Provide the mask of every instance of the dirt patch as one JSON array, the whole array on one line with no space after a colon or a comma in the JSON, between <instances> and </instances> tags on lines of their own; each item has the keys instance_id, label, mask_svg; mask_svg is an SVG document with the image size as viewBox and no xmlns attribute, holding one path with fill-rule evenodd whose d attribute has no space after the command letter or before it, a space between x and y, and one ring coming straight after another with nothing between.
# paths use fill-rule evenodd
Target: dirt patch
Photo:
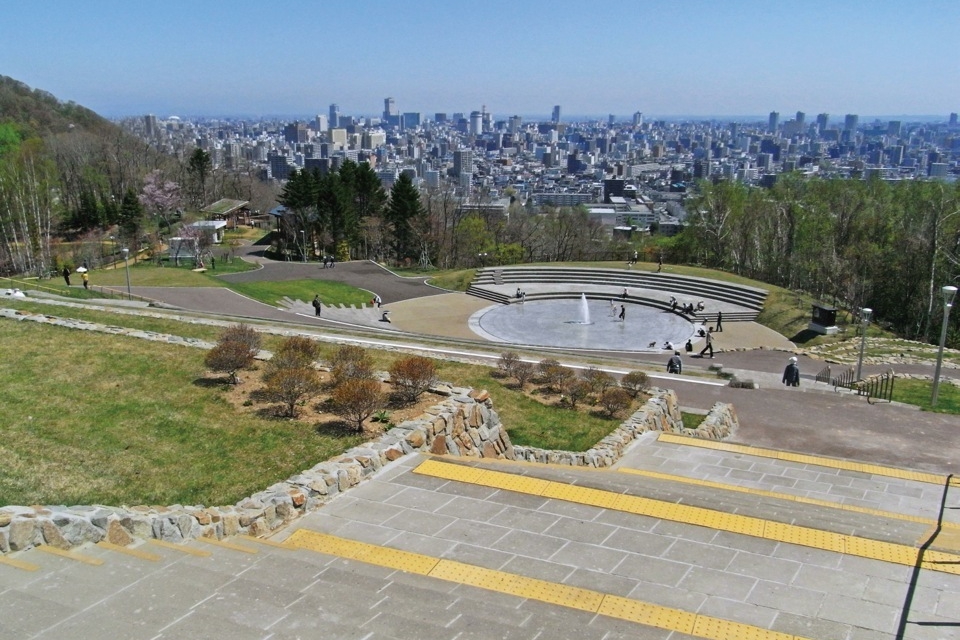
<instances>
[{"instance_id":1,"label":"dirt patch","mask_svg":"<svg viewBox=\"0 0 960 640\"><path fill-rule=\"evenodd\" d=\"M294 420L313 425L320 431L343 431L355 432L355 425L346 421L342 417L324 410L333 390L332 375L328 372L319 372L324 388L320 394L299 407L297 418L282 417L283 409L281 405L265 399L263 376L267 369L261 366L254 370L241 371L239 385L228 384L228 377L209 373L202 379L207 384L219 384L223 390L223 397L236 411L279 420ZM447 397L429 392L422 394L416 403L404 404L396 400L394 387L387 383L381 383L381 390L389 400L382 410L363 422L363 436L373 440L393 426L424 414L426 409L443 401Z\"/></svg>"}]
</instances>

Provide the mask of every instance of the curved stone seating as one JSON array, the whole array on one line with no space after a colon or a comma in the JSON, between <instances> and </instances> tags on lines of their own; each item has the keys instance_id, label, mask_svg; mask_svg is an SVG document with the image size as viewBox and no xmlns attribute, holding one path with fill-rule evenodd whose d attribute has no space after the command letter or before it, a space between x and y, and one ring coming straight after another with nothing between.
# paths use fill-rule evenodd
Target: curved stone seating
<instances>
[{"instance_id":1,"label":"curved stone seating","mask_svg":"<svg viewBox=\"0 0 960 640\"><path fill-rule=\"evenodd\" d=\"M609 299L671 310L670 297L675 297L680 305L704 301L706 310L686 316L699 321L716 322L717 311L722 311L724 322L753 321L762 309L768 292L763 289L703 278L661 273L624 271L615 269L596 269L569 267L521 267L484 268L478 271L466 293L500 304L519 303L514 293L517 288L524 290L528 301L578 297L584 293L588 299ZM629 291L625 299L622 294L624 287ZM673 312L680 314L679 308Z\"/></svg>"}]
</instances>

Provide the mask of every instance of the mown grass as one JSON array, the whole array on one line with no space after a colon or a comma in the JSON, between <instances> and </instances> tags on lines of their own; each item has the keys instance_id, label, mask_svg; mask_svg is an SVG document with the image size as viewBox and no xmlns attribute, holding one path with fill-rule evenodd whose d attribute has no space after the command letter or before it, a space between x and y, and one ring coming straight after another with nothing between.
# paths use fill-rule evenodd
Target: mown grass
<instances>
[{"instance_id":1,"label":"mown grass","mask_svg":"<svg viewBox=\"0 0 960 640\"><path fill-rule=\"evenodd\" d=\"M315 295L319 294L324 304L332 304L359 305L370 302L371 293L339 282L311 279L275 282L229 283L232 290L264 303L272 305L276 305L285 297L307 301L311 301Z\"/></svg>"},{"instance_id":2,"label":"mown grass","mask_svg":"<svg viewBox=\"0 0 960 640\"><path fill-rule=\"evenodd\" d=\"M936 408L931 407L932 381L915 379L897 379L894 383L892 398L895 401L917 406L924 410L952 414L960 414L960 390L952 384L941 382L938 392L938 402Z\"/></svg>"},{"instance_id":3,"label":"mown grass","mask_svg":"<svg viewBox=\"0 0 960 640\"><path fill-rule=\"evenodd\" d=\"M265 419L237 412L224 400L220 386L202 379L204 351L134 339L24 323L0 322L0 408L5 418L0 424L0 504L228 504L334 455L359 442L358 436L320 432L312 425L295 421Z\"/></svg>"},{"instance_id":4,"label":"mown grass","mask_svg":"<svg viewBox=\"0 0 960 640\"><path fill-rule=\"evenodd\" d=\"M193 263L185 261L179 266L166 263L161 267L153 262L130 263L129 268L130 282L131 286L182 287L222 287L228 284L215 276L220 275L248 271L258 267L254 264L235 257L227 261L216 259L216 269L209 268L204 272L194 271ZM126 284L126 270L122 262L107 268L90 271L90 284L124 288Z\"/></svg>"}]
</instances>

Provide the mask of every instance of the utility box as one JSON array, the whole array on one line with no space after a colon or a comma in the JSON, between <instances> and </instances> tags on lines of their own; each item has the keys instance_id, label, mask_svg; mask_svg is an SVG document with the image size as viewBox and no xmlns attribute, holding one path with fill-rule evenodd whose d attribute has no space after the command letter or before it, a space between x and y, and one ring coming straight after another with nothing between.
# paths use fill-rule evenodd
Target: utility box
<instances>
[{"instance_id":1,"label":"utility box","mask_svg":"<svg viewBox=\"0 0 960 640\"><path fill-rule=\"evenodd\" d=\"M817 304L812 305L812 320L808 325L808 329L822 335L832 335L838 333L839 329L836 325L836 317L837 309L834 307Z\"/></svg>"}]
</instances>

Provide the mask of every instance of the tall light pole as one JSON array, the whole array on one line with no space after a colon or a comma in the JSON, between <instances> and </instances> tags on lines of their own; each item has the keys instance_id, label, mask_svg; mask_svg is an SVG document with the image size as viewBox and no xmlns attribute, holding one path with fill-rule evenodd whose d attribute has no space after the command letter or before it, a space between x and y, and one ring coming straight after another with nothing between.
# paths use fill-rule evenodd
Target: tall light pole
<instances>
[{"instance_id":1,"label":"tall light pole","mask_svg":"<svg viewBox=\"0 0 960 640\"><path fill-rule=\"evenodd\" d=\"M950 311L957 291L957 287L948 285L941 288L944 304L942 327L934 376L931 400L931 407L935 408L937 404L941 369L943 353L947 331Z\"/></svg>"},{"instance_id":2,"label":"tall light pole","mask_svg":"<svg viewBox=\"0 0 960 640\"><path fill-rule=\"evenodd\" d=\"M302 240L302 262L306 263L306 251L305 234L305 230L301 229L300 231Z\"/></svg>"},{"instance_id":3,"label":"tall light pole","mask_svg":"<svg viewBox=\"0 0 960 640\"><path fill-rule=\"evenodd\" d=\"M872 313L872 309L868 308L861 308L861 322L862 332L860 349L856 373L856 380L862 380L862 366L864 354L867 328L869 324Z\"/></svg>"},{"instance_id":4,"label":"tall light pole","mask_svg":"<svg viewBox=\"0 0 960 640\"><path fill-rule=\"evenodd\" d=\"M121 250L124 258L126 275L126 279L128 295L128 299L132 299L130 280L129 271L129 265L128 261L129 249L125 247Z\"/></svg>"}]
</instances>

